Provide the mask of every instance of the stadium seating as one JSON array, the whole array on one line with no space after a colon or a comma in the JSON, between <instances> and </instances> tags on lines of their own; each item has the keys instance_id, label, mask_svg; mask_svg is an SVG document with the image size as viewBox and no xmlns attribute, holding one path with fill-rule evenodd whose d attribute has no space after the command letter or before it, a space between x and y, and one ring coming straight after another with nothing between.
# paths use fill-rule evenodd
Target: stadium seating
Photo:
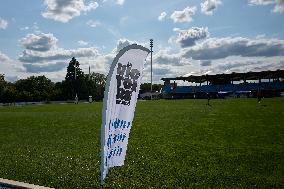
<instances>
[{"instance_id":1,"label":"stadium seating","mask_svg":"<svg viewBox=\"0 0 284 189\"><path fill-rule=\"evenodd\" d=\"M230 92L234 93L238 91L255 91L259 89L264 90L284 90L284 83L282 82L264 82L260 83L248 83L234 84L216 85L212 85L192 86L179 86L173 87L169 85L164 86L162 92L165 94L170 94L168 93L174 94L174 93L178 94L199 93L217 93L221 91L226 92Z\"/></svg>"}]
</instances>

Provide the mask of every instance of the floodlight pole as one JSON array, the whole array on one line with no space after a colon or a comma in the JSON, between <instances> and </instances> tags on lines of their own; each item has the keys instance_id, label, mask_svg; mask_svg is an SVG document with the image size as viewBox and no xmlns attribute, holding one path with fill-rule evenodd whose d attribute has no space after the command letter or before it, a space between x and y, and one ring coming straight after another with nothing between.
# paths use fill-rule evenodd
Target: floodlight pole
<instances>
[{"instance_id":1,"label":"floodlight pole","mask_svg":"<svg viewBox=\"0 0 284 189\"><path fill-rule=\"evenodd\" d=\"M76 60L74 65L75 71L75 78L74 76L75 80L75 101L76 105L78 102L77 89L76 85L77 87L76 82L76 68L77 70Z\"/></svg>"},{"instance_id":2,"label":"floodlight pole","mask_svg":"<svg viewBox=\"0 0 284 189\"><path fill-rule=\"evenodd\" d=\"M153 50L152 52L153 44L153 39L150 39L150 43L151 55L151 92L150 90L151 96L151 101L152 99L152 54Z\"/></svg>"},{"instance_id":3,"label":"floodlight pole","mask_svg":"<svg viewBox=\"0 0 284 189\"><path fill-rule=\"evenodd\" d=\"M75 82L76 80L76 61L74 66L75 70Z\"/></svg>"},{"instance_id":4,"label":"floodlight pole","mask_svg":"<svg viewBox=\"0 0 284 189\"><path fill-rule=\"evenodd\" d=\"M89 64L89 78L88 78L90 81L90 69L91 69Z\"/></svg>"}]
</instances>

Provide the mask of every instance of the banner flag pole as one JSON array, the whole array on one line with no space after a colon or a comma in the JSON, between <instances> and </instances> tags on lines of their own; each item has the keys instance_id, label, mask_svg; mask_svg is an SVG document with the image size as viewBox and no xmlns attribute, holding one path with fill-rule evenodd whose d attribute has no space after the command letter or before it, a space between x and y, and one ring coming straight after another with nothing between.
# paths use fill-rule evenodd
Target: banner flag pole
<instances>
[{"instance_id":1,"label":"banner flag pole","mask_svg":"<svg viewBox=\"0 0 284 189\"><path fill-rule=\"evenodd\" d=\"M140 87L144 65L147 56L150 52L150 50L142 46L136 44L132 44L119 51L112 63L107 78L104 96L102 114L101 141L101 185L104 185L104 180L108 172L109 168L116 166L123 166L126 154L129 135L132 124L135 109Z\"/></svg>"}]
</instances>

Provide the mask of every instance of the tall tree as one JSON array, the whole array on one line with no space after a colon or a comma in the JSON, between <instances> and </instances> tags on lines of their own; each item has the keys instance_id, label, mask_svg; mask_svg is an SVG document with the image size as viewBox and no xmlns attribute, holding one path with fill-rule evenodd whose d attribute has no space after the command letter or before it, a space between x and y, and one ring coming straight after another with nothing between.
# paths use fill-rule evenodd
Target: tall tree
<instances>
[{"instance_id":1,"label":"tall tree","mask_svg":"<svg viewBox=\"0 0 284 189\"><path fill-rule=\"evenodd\" d=\"M62 84L64 89L63 94L65 94L66 99L74 99L76 94L78 95L79 99L86 99L88 94L87 89L86 83L85 81L84 74L80 67L79 68L80 64L74 56L69 63L68 68L67 66L67 71L66 75L65 80Z\"/></svg>"},{"instance_id":2,"label":"tall tree","mask_svg":"<svg viewBox=\"0 0 284 189\"><path fill-rule=\"evenodd\" d=\"M80 64L76 59L74 56L69 63L68 67L67 68L67 73L65 79L67 81L73 81L77 79L83 78L84 76L84 74L80 68L79 69ZM75 73L76 71L76 75L75 77Z\"/></svg>"}]
</instances>

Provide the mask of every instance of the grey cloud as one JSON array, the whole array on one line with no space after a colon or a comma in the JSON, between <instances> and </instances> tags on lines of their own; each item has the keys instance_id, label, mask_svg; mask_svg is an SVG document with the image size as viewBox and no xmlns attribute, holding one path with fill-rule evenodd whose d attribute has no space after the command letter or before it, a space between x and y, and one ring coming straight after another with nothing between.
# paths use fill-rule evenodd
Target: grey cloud
<instances>
[{"instance_id":1,"label":"grey cloud","mask_svg":"<svg viewBox=\"0 0 284 189\"><path fill-rule=\"evenodd\" d=\"M27 49L35 51L47 51L51 49L56 47L57 39L57 38L53 36L54 35L50 33L44 34L46 33L41 33L39 34L28 34L23 38L20 41L23 46Z\"/></svg>"},{"instance_id":2,"label":"grey cloud","mask_svg":"<svg viewBox=\"0 0 284 189\"><path fill-rule=\"evenodd\" d=\"M197 40L203 39L209 36L208 28L206 27L207 28L200 27L202 28L197 27L193 27L187 30L183 30L176 28L173 30L178 32L178 35L176 39L176 42L180 44L182 48L195 45Z\"/></svg>"},{"instance_id":3,"label":"grey cloud","mask_svg":"<svg viewBox=\"0 0 284 189\"><path fill-rule=\"evenodd\" d=\"M169 68L154 68L153 70L153 74L157 76L162 76L166 75L171 74L173 73L171 69Z\"/></svg>"},{"instance_id":4,"label":"grey cloud","mask_svg":"<svg viewBox=\"0 0 284 189\"><path fill-rule=\"evenodd\" d=\"M260 71L271 70L283 69L283 64L281 62L281 58L279 57L271 57L267 58L259 57L250 58L246 57L230 57L230 58L215 60L212 61L212 65L209 70L206 66L201 68L201 73L203 74L207 73L214 74L228 73L237 72Z\"/></svg>"},{"instance_id":5,"label":"grey cloud","mask_svg":"<svg viewBox=\"0 0 284 189\"><path fill-rule=\"evenodd\" d=\"M91 47L89 48L79 48L74 50L56 49L51 51L43 52L32 51L28 50L24 50L22 55L18 58L21 62L30 63L42 62L46 61L59 60L69 59L73 57L88 57L97 56L98 54L98 52L96 48Z\"/></svg>"},{"instance_id":6,"label":"grey cloud","mask_svg":"<svg viewBox=\"0 0 284 189\"><path fill-rule=\"evenodd\" d=\"M200 64L202 66L211 66L211 61L209 60L202 60Z\"/></svg>"},{"instance_id":7,"label":"grey cloud","mask_svg":"<svg viewBox=\"0 0 284 189\"><path fill-rule=\"evenodd\" d=\"M217 9L218 5L222 4L223 3L219 0L205 0L204 2L200 4L201 8L201 12L208 15L212 15L214 10Z\"/></svg>"},{"instance_id":8,"label":"grey cloud","mask_svg":"<svg viewBox=\"0 0 284 189\"><path fill-rule=\"evenodd\" d=\"M239 68L243 66L248 66L247 62L239 63L241 62L238 62L234 63L228 63L220 65L217 66L217 69L222 70L231 70L235 68Z\"/></svg>"},{"instance_id":9,"label":"grey cloud","mask_svg":"<svg viewBox=\"0 0 284 189\"><path fill-rule=\"evenodd\" d=\"M44 64L38 65L40 64L34 65L36 64L32 64L26 63L28 64L23 64L23 65L26 69L27 72L32 73L49 72L54 72L59 71L65 68L66 68L67 64L63 62L57 62L59 63L51 64Z\"/></svg>"},{"instance_id":10,"label":"grey cloud","mask_svg":"<svg viewBox=\"0 0 284 189\"><path fill-rule=\"evenodd\" d=\"M187 58L191 57L196 60L208 60L225 58L231 56L253 57L257 57L261 56L265 57L280 56L284 56L284 40L272 39L252 39L237 37L233 38L232 36L227 38L210 38L197 45L183 50L183 57Z\"/></svg>"},{"instance_id":11,"label":"grey cloud","mask_svg":"<svg viewBox=\"0 0 284 189\"><path fill-rule=\"evenodd\" d=\"M153 62L154 62L160 65L170 65L181 66L183 65L182 58L179 54L174 54L169 52L169 50L165 49L159 51L155 54L154 54L153 58Z\"/></svg>"},{"instance_id":12,"label":"grey cloud","mask_svg":"<svg viewBox=\"0 0 284 189\"><path fill-rule=\"evenodd\" d=\"M176 76L176 72L174 71L174 67L172 66L162 66L158 64L154 64L153 67L153 73L152 78L153 76L153 82L155 83L159 83L161 82L161 78L166 77L172 77ZM151 65L147 65L144 69L143 74L143 82L150 82L151 71L150 66Z\"/></svg>"},{"instance_id":13,"label":"grey cloud","mask_svg":"<svg viewBox=\"0 0 284 189\"><path fill-rule=\"evenodd\" d=\"M181 11L175 11L172 13L170 17L175 23L180 22L180 23L183 22L190 22L192 21L192 17L195 13L197 9L197 7L195 6L191 7L187 7L183 10Z\"/></svg>"},{"instance_id":14,"label":"grey cloud","mask_svg":"<svg viewBox=\"0 0 284 189\"><path fill-rule=\"evenodd\" d=\"M271 71L279 69L281 70L284 69L284 61L278 61L280 62L276 61L274 62L272 61L268 63L266 62L268 61L261 60L263 61L258 61L256 65L255 63L253 70L260 71L271 70Z\"/></svg>"},{"instance_id":15,"label":"grey cloud","mask_svg":"<svg viewBox=\"0 0 284 189\"><path fill-rule=\"evenodd\" d=\"M65 23L67 22L74 17L80 15L82 11L85 12L89 11L94 10L98 7L98 3L93 1L92 1L87 5L85 5L84 0L45 0L44 3L47 6L45 11L43 13L42 11L42 16L46 18L51 19Z\"/></svg>"}]
</instances>

